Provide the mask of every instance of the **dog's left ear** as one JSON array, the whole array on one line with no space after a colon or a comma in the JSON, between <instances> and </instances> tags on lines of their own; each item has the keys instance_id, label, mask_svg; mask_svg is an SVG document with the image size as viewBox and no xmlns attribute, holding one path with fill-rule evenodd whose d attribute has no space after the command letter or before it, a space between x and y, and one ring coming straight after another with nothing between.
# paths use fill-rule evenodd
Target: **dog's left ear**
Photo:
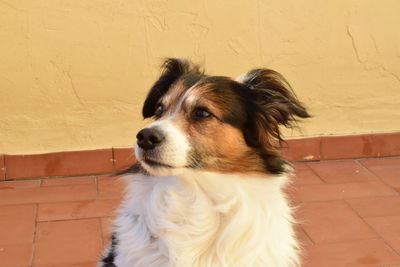
<instances>
[{"instance_id":1,"label":"dog's left ear","mask_svg":"<svg viewBox=\"0 0 400 267\"><path fill-rule=\"evenodd\" d=\"M310 116L302 103L298 100L291 87L284 77L277 72L269 69L255 69L238 78L237 81L243 84L250 89L251 102L251 120L246 133L246 138L250 144L267 150L274 147L275 140L282 140L279 128L280 124L286 127L291 127L296 122L297 118L309 118Z\"/></svg>"}]
</instances>

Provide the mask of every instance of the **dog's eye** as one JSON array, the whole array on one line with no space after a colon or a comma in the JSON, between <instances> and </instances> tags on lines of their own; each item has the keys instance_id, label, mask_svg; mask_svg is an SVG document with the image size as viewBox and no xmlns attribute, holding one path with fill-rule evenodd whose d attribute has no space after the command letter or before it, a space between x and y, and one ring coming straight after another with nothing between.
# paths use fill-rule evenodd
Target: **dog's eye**
<instances>
[{"instance_id":1,"label":"dog's eye","mask_svg":"<svg viewBox=\"0 0 400 267\"><path fill-rule=\"evenodd\" d=\"M155 116L157 117L161 117L161 116L164 111L164 106L162 104L158 104L155 111Z\"/></svg>"},{"instance_id":2,"label":"dog's eye","mask_svg":"<svg viewBox=\"0 0 400 267\"><path fill-rule=\"evenodd\" d=\"M213 115L206 109L201 107L196 108L193 112L193 115L194 119L202 119L207 118Z\"/></svg>"}]
</instances>

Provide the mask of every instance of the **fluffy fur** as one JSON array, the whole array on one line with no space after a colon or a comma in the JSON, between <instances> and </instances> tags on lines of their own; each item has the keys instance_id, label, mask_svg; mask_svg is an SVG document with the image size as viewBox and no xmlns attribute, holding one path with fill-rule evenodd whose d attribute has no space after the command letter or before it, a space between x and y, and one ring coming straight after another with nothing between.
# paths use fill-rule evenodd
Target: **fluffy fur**
<instances>
[{"instance_id":1,"label":"fluffy fur","mask_svg":"<svg viewBox=\"0 0 400 267\"><path fill-rule=\"evenodd\" d=\"M296 98L289 85L279 73L265 69L252 70L237 81L229 78L205 75L198 67L185 60L169 59L164 64L163 72L150 91L143 108L144 118L153 117L157 120L138 133L138 141L135 150L139 163L135 168L135 174L126 175L127 191L115 223L112 241L99 265L103 267L227 267L238 266L288 267L300 265L299 248L293 229L292 209L283 190L289 184L291 169L288 163L281 159L274 144L276 140L280 140L279 125L290 126L295 120L295 116L303 118L309 117L304 107Z\"/></svg>"}]
</instances>

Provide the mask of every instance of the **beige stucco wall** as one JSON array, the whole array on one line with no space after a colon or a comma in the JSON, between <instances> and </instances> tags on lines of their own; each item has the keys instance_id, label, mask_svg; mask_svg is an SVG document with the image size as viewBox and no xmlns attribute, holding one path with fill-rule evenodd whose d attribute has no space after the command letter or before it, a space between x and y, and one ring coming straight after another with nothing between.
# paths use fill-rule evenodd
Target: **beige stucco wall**
<instances>
[{"instance_id":1,"label":"beige stucco wall","mask_svg":"<svg viewBox=\"0 0 400 267\"><path fill-rule=\"evenodd\" d=\"M330 1L244 0L165 1L109 0L74 1L66 0L3 0L0 4L0 153L35 153L128 146L134 142L136 132L143 124L140 114L141 104L149 87L158 74L158 66L164 56L186 57L203 64L211 74L236 76L254 67L264 66L277 70L285 75L315 117L302 125L302 132L286 132L288 136L340 135L362 133L400 131L400 0L334 0Z\"/></svg>"}]
</instances>

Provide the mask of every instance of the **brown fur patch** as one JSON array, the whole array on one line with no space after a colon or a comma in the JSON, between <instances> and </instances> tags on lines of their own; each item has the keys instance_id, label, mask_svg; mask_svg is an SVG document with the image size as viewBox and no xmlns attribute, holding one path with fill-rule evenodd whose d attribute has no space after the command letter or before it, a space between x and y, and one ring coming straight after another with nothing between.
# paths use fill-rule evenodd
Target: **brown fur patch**
<instances>
[{"instance_id":1,"label":"brown fur patch","mask_svg":"<svg viewBox=\"0 0 400 267\"><path fill-rule=\"evenodd\" d=\"M247 146L241 131L228 124L213 120L213 122L209 122L207 126L200 127L195 125L190 125L188 131L194 142L195 148L197 152L204 156L203 162L205 170L227 173L250 173L265 172L261 159L257 153Z\"/></svg>"}]
</instances>

